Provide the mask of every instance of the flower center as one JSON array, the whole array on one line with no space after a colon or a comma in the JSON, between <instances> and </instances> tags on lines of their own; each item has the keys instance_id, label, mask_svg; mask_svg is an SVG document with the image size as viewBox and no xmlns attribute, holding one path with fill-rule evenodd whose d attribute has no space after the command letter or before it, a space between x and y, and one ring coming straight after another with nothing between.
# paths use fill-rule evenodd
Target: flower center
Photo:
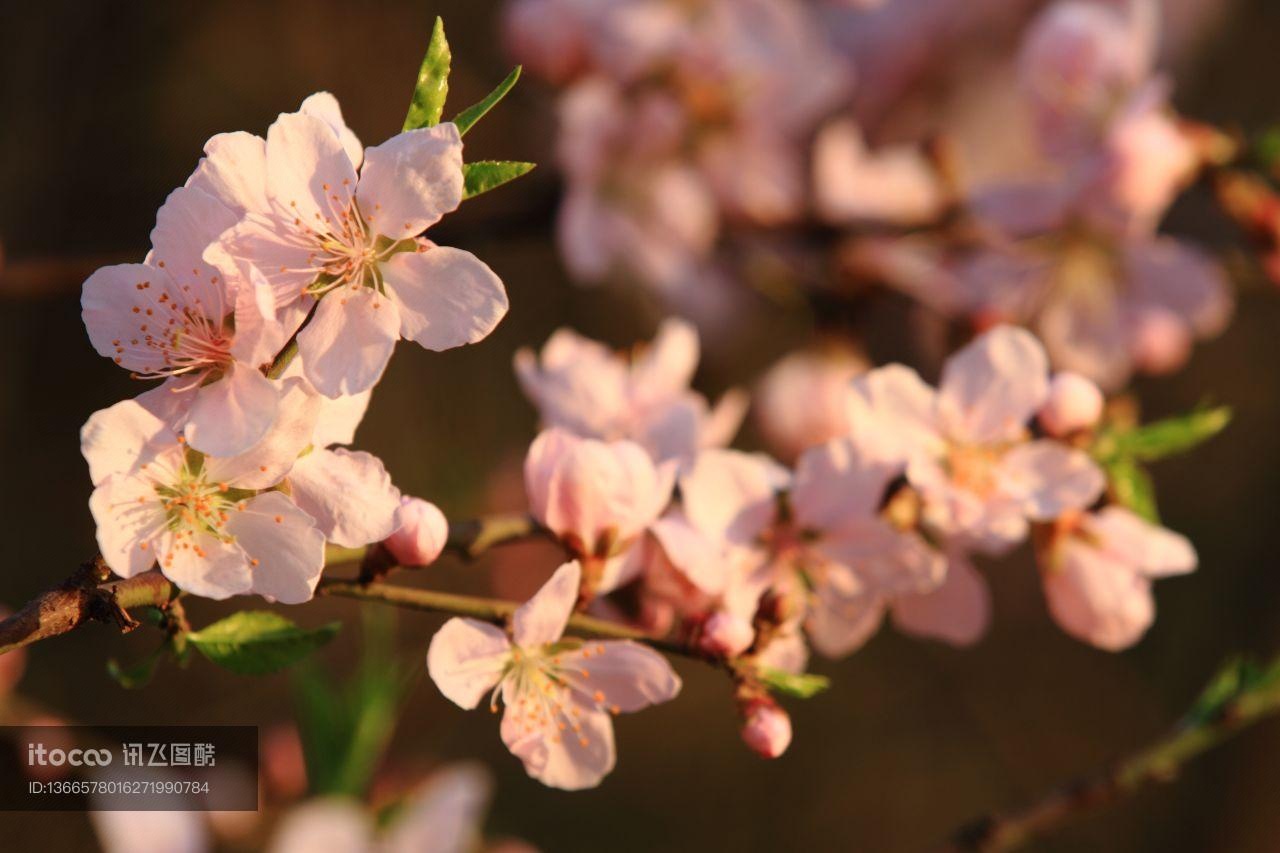
<instances>
[{"instance_id":1,"label":"flower center","mask_svg":"<svg viewBox=\"0 0 1280 853\"><path fill-rule=\"evenodd\" d=\"M948 452L945 463L954 485L982 497L990 496L996 489L996 471L1001 451L990 446L952 445Z\"/></svg>"}]
</instances>

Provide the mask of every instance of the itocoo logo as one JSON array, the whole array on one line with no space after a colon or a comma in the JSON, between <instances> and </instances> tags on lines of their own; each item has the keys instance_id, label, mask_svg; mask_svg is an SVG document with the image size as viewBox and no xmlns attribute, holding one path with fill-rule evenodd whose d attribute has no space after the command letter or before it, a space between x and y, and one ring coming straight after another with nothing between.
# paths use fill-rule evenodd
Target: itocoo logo
<instances>
[{"instance_id":1,"label":"itocoo logo","mask_svg":"<svg viewBox=\"0 0 1280 853\"><path fill-rule=\"evenodd\" d=\"M28 743L28 765L55 766L93 766L102 767L111 764L113 758L112 751L105 749L78 749L65 750L57 748L48 749L42 744Z\"/></svg>"}]
</instances>

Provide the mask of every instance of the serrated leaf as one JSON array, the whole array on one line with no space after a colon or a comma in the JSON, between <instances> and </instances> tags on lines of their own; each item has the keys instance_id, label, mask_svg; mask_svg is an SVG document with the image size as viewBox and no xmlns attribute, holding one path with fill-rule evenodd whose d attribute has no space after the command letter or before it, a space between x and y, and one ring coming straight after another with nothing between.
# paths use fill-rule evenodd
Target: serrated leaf
<instances>
[{"instance_id":1,"label":"serrated leaf","mask_svg":"<svg viewBox=\"0 0 1280 853\"><path fill-rule=\"evenodd\" d=\"M810 673L794 674L768 667L762 667L758 674L760 681L770 689L793 697L805 699L810 698L828 689L830 685L830 681L827 677Z\"/></svg>"},{"instance_id":2,"label":"serrated leaf","mask_svg":"<svg viewBox=\"0 0 1280 853\"><path fill-rule=\"evenodd\" d=\"M1189 451L1220 433L1230 422L1233 412L1227 407L1199 409L1185 415L1160 420L1114 436L1114 454L1127 455L1141 461L1153 461Z\"/></svg>"},{"instance_id":3,"label":"serrated leaf","mask_svg":"<svg viewBox=\"0 0 1280 853\"><path fill-rule=\"evenodd\" d=\"M534 169L536 164L528 162L512 161L476 161L463 165L464 181L464 199L471 198L523 176Z\"/></svg>"},{"instance_id":4,"label":"serrated leaf","mask_svg":"<svg viewBox=\"0 0 1280 853\"><path fill-rule=\"evenodd\" d=\"M234 672L251 675L272 673L294 665L331 640L340 628L340 623L334 622L317 629L304 629L279 614L269 611L242 611L187 636L188 642L211 661Z\"/></svg>"},{"instance_id":5,"label":"serrated leaf","mask_svg":"<svg viewBox=\"0 0 1280 853\"><path fill-rule=\"evenodd\" d=\"M433 126L440 122L448 90L448 81L451 65L451 52L445 35L442 17L436 17L430 41L419 72L408 112L403 127L404 131Z\"/></svg>"},{"instance_id":6,"label":"serrated leaf","mask_svg":"<svg viewBox=\"0 0 1280 853\"><path fill-rule=\"evenodd\" d=\"M125 689L139 689L149 684L153 677L163 651L163 647L137 663L127 666L122 665L114 658L107 661L107 671L110 677Z\"/></svg>"},{"instance_id":7,"label":"serrated leaf","mask_svg":"<svg viewBox=\"0 0 1280 853\"><path fill-rule=\"evenodd\" d=\"M501 83L490 92L485 98L460 112L454 117L453 122L457 127L460 135L463 135L497 104L501 101L514 86L520 77L522 70L522 66L516 66Z\"/></svg>"},{"instance_id":8,"label":"serrated leaf","mask_svg":"<svg viewBox=\"0 0 1280 853\"><path fill-rule=\"evenodd\" d=\"M1129 456L1114 458L1105 467L1111 496L1115 502L1131 510L1145 519L1155 524L1159 524L1159 517L1154 486L1149 473Z\"/></svg>"}]
</instances>

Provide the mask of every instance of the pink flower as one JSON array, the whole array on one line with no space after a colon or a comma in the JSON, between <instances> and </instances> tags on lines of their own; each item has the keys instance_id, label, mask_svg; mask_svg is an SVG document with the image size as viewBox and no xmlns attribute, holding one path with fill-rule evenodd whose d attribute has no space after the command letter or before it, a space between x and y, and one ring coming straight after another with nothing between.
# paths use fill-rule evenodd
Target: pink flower
<instances>
[{"instance_id":1,"label":"pink flower","mask_svg":"<svg viewBox=\"0 0 1280 853\"><path fill-rule=\"evenodd\" d=\"M1049 434L1056 437L1064 437L1073 433L1094 427L1101 418L1105 401L1101 392L1093 382L1078 374L1067 371L1056 374L1051 380L1047 400L1038 413L1038 420Z\"/></svg>"},{"instance_id":2,"label":"pink flower","mask_svg":"<svg viewBox=\"0 0 1280 853\"><path fill-rule=\"evenodd\" d=\"M482 849L481 825L492 794L492 782L484 769L476 765L462 764L447 767L434 773L421 787L407 796L389 824L380 830L371 814L354 801L336 798L314 799L286 813L269 847L270 853L465 853Z\"/></svg>"},{"instance_id":3,"label":"pink flower","mask_svg":"<svg viewBox=\"0 0 1280 853\"><path fill-rule=\"evenodd\" d=\"M1020 56L1021 76L1044 146L1059 156L1073 157L1097 144L1098 135L1152 72L1158 19L1156 4L1150 0L1122 0L1113 3L1066 0L1052 5L1031 25Z\"/></svg>"},{"instance_id":4,"label":"pink flower","mask_svg":"<svg viewBox=\"0 0 1280 853\"><path fill-rule=\"evenodd\" d=\"M95 833L105 853L204 853L214 847L202 811L148 811L92 810L89 814Z\"/></svg>"},{"instance_id":5,"label":"pink flower","mask_svg":"<svg viewBox=\"0 0 1280 853\"><path fill-rule=\"evenodd\" d=\"M529 775L549 786L570 790L595 787L616 763L611 714L635 711L676 697L682 684L664 657L647 647L630 641L585 641L561 638L578 597L581 572L577 562L561 566L545 586L513 615L510 635L496 627L470 619L453 618L433 637L427 656L428 671L442 693L460 707L472 709L492 690L491 707L496 711L499 692L505 709L500 731L505 745L523 761Z\"/></svg>"},{"instance_id":6,"label":"pink flower","mask_svg":"<svg viewBox=\"0 0 1280 853\"><path fill-rule=\"evenodd\" d=\"M201 258L206 246L237 221L236 213L196 186L174 189L158 213L150 252L143 264L124 264L100 268L85 281L82 300L83 320L95 349L142 379L161 378L168 381L147 395L148 404L165 415L193 446L204 452L226 456L245 451L264 436L276 417L278 388L257 369L260 362L271 359L259 348L264 321L255 300L239 298L251 288L249 282L227 277Z\"/></svg>"},{"instance_id":7,"label":"pink flower","mask_svg":"<svg viewBox=\"0 0 1280 853\"><path fill-rule=\"evenodd\" d=\"M1068 511L1086 508L1101 494L1105 477L1085 453L1051 440L1029 441L1027 425L1049 398L1048 365L1044 349L1028 331L1000 326L972 342L947 361L937 393L924 384L914 372L900 365L877 369L854 381L850 416L856 432L888 458L903 461L908 482L921 494L925 525L947 539L992 553L1002 552L1026 537L1029 520L1048 521Z\"/></svg>"},{"instance_id":8,"label":"pink flower","mask_svg":"<svg viewBox=\"0 0 1280 853\"><path fill-rule=\"evenodd\" d=\"M470 253L417 240L419 234L458 206L462 197L462 144L457 128L451 123L406 132L363 152L342 123L334 101L328 114L310 110L281 115L268 131L263 157L267 213L249 207L240 223L229 229L205 255L211 262L254 267L274 292L276 307L315 306L314 314L297 339L306 377L322 393L330 397L362 392L377 383L398 338L405 337L436 351L482 340L508 310L505 290L493 272Z\"/></svg>"},{"instance_id":9,"label":"pink flower","mask_svg":"<svg viewBox=\"0 0 1280 853\"><path fill-rule=\"evenodd\" d=\"M899 225L910 225L932 221L941 213L945 201L942 187L935 170L919 150L911 146L892 146L873 151L869 150L857 125L850 121L839 121L822 130L815 141L813 185L817 209L823 220L836 224L856 224L870 222L883 222Z\"/></svg>"},{"instance_id":10,"label":"pink flower","mask_svg":"<svg viewBox=\"0 0 1280 853\"><path fill-rule=\"evenodd\" d=\"M832 348L820 351L791 353L770 368L756 388L755 412L761 431L777 455L784 460L794 460L804 450L850 434L847 399L850 381L869 367L864 358L849 350Z\"/></svg>"},{"instance_id":11,"label":"pink flower","mask_svg":"<svg viewBox=\"0 0 1280 853\"><path fill-rule=\"evenodd\" d=\"M532 515L566 544L576 557L605 559L629 548L638 536L656 520L670 502L675 476L672 463L656 466L644 449L629 441L606 442L580 438L557 427L543 432L532 443L525 462L525 479Z\"/></svg>"},{"instance_id":12,"label":"pink flower","mask_svg":"<svg viewBox=\"0 0 1280 853\"><path fill-rule=\"evenodd\" d=\"M216 599L253 592L288 604L310 599L324 564L324 538L312 518L282 492L269 490L282 481L313 436L320 400L297 379L283 383L279 415L268 434L246 453L231 457L204 456L189 449L167 426L136 401L125 401L95 414L82 431L82 446L96 488L89 503L98 527L98 543L106 564L121 577L133 577L158 562L162 572L182 590Z\"/></svg>"},{"instance_id":13,"label":"pink flower","mask_svg":"<svg viewBox=\"0 0 1280 853\"><path fill-rule=\"evenodd\" d=\"M1078 523L1055 540L1042 563L1043 588L1052 616L1068 634L1105 650L1116 651L1135 644L1154 621L1154 603L1151 590L1151 580L1194 571L1197 559L1194 549L1184 537L1152 524L1125 509L1113 505L1081 516Z\"/></svg>"},{"instance_id":14,"label":"pink flower","mask_svg":"<svg viewBox=\"0 0 1280 853\"><path fill-rule=\"evenodd\" d=\"M369 394L365 393L353 397L321 398L315 429L309 449L298 458L289 472L291 494L297 506L313 517L327 540L339 546L354 548L382 541L393 534L399 523L401 496L380 459L366 452L331 446L350 443L367 407Z\"/></svg>"},{"instance_id":15,"label":"pink flower","mask_svg":"<svg viewBox=\"0 0 1280 853\"><path fill-rule=\"evenodd\" d=\"M789 746L792 738L792 728L789 715L772 700L766 698L752 701L745 712L741 734L744 741L751 749L762 757L772 759L781 756Z\"/></svg>"},{"instance_id":16,"label":"pink flower","mask_svg":"<svg viewBox=\"0 0 1280 853\"><path fill-rule=\"evenodd\" d=\"M746 651L755 639L755 632L750 621L739 615L721 611L717 611L709 616L702 625L699 643L701 650L713 656L734 657Z\"/></svg>"},{"instance_id":17,"label":"pink flower","mask_svg":"<svg viewBox=\"0 0 1280 853\"><path fill-rule=\"evenodd\" d=\"M397 514L398 527L385 541L386 546L398 563L407 566L425 566L434 562L441 554L447 542L449 530L447 519L439 508L433 504L420 498L404 496Z\"/></svg>"},{"instance_id":18,"label":"pink flower","mask_svg":"<svg viewBox=\"0 0 1280 853\"><path fill-rule=\"evenodd\" d=\"M712 409L704 397L688 388L699 358L699 342L695 328L680 319L668 319L663 322L651 344L638 348L629 358L565 328L555 332L543 347L539 359L531 350L521 349L515 356L516 374L525 393L538 407L544 426L564 428L581 436L608 440L629 439L642 445L659 461L690 456L700 447L727 444L741 421L745 401L741 393L729 392Z\"/></svg>"}]
</instances>

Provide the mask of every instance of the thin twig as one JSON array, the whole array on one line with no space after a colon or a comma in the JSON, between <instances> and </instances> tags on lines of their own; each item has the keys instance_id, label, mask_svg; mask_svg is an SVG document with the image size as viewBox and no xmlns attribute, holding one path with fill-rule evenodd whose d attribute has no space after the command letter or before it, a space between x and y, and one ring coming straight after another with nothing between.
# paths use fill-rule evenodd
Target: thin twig
<instances>
[{"instance_id":1,"label":"thin twig","mask_svg":"<svg viewBox=\"0 0 1280 853\"><path fill-rule=\"evenodd\" d=\"M0 622L0 654L48 638L68 633L89 621L110 621L118 625L122 632L130 631L137 623L127 611L142 606L165 606L177 590L157 569L126 579L110 580L112 574L99 557L82 566L66 581L38 596L12 615ZM497 515L451 525L446 549L473 559L489 548L545 534L532 519L523 515ZM364 558L369 549L332 549L329 555L329 563L356 562Z\"/></svg>"},{"instance_id":2,"label":"thin twig","mask_svg":"<svg viewBox=\"0 0 1280 853\"><path fill-rule=\"evenodd\" d=\"M318 595L335 596L385 604L403 608L462 616L501 625L507 622L522 603L447 593L379 583L363 583L323 578L317 590ZM706 660L706 656L686 644L659 637L610 621L575 613L569 619L566 629L567 633L641 642L663 652Z\"/></svg>"},{"instance_id":3,"label":"thin twig","mask_svg":"<svg viewBox=\"0 0 1280 853\"><path fill-rule=\"evenodd\" d=\"M1112 805L1140 792L1150 784L1174 781L1187 763L1218 745L1238 731L1280 712L1280 658L1263 669L1239 662L1228 663L1216 675L1192 709L1166 737L1092 775L1061 786L1023 808L983 816L958 830L944 849L956 853L974 851L989 853L1012 850L1079 818Z\"/></svg>"}]
</instances>

